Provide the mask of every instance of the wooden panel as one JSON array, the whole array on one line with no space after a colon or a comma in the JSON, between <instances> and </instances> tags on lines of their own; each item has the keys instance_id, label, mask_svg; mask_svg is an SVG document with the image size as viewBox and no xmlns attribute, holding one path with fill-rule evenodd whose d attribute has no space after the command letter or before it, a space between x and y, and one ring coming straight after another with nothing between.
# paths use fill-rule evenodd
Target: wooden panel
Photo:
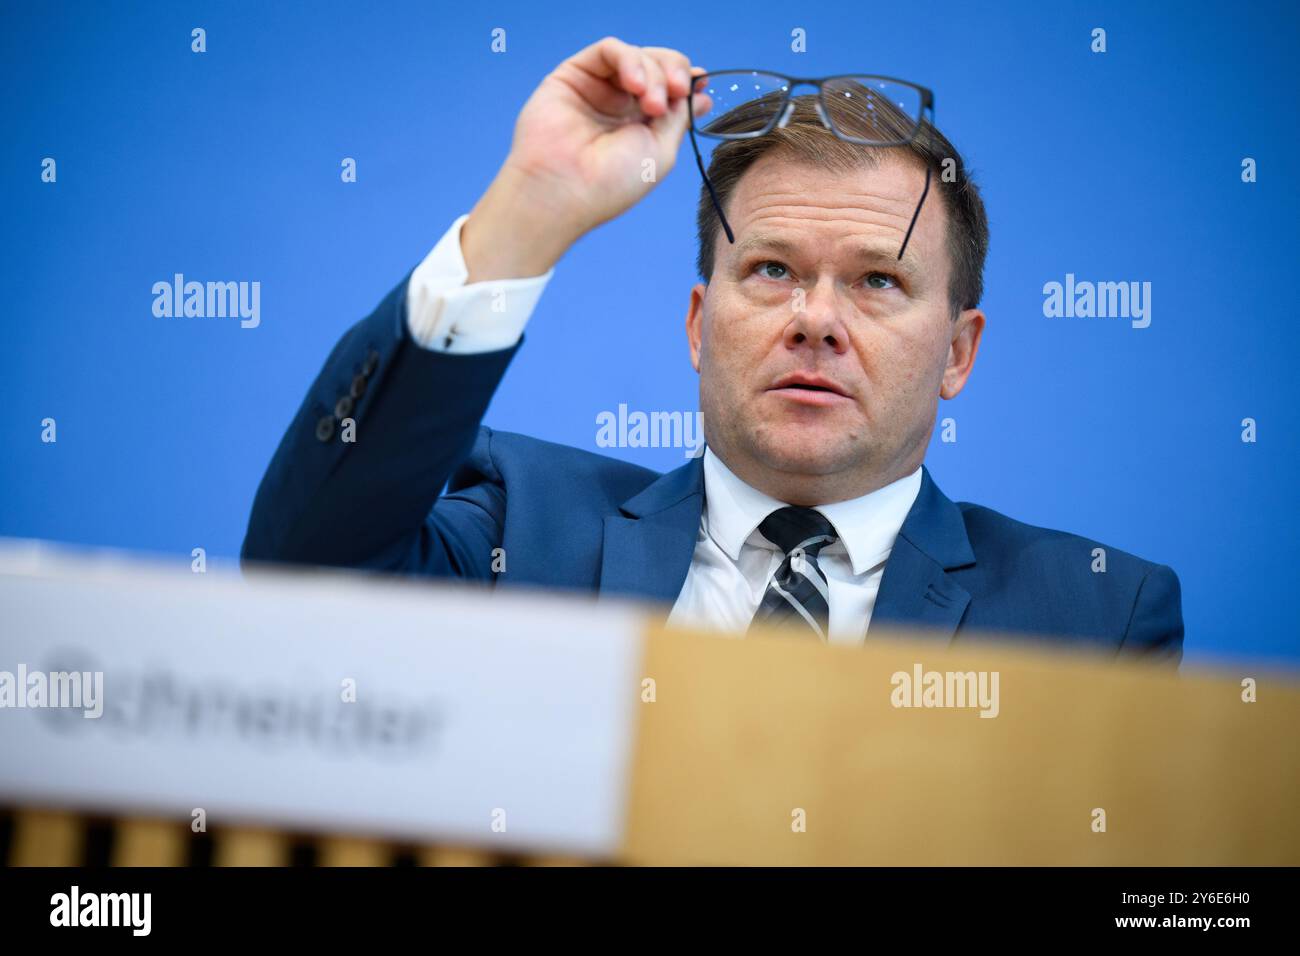
<instances>
[{"instance_id":1,"label":"wooden panel","mask_svg":"<svg viewBox=\"0 0 1300 956\"><path fill-rule=\"evenodd\" d=\"M490 854L480 850L462 847L428 847L422 849L417 856L421 866L460 867L490 866L495 864L495 858Z\"/></svg>"},{"instance_id":2,"label":"wooden panel","mask_svg":"<svg viewBox=\"0 0 1300 956\"><path fill-rule=\"evenodd\" d=\"M185 864L189 831L188 824L167 820L125 819L117 823L113 845L112 866L180 866Z\"/></svg>"},{"instance_id":3,"label":"wooden panel","mask_svg":"<svg viewBox=\"0 0 1300 956\"><path fill-rule=\"evenodd\" d=\"M249 828L236 828L214 832L214 851L213 864L217 866L283 866L289 863L289 837L283 833Z\"/></svg>"},{"instance_id":4,"label":"wooden panel","mask_svg":"<svg viewBox=\"0 0 1300 956\"><path fill-rule=\"evenodd\" d=\"M74 866L80 864L84 843L84 821L73 814L59 811L39 810L21 810L14 814L13 842L10 855L10 866Z\"/></svg>"},{"instance_id":5,"label":"wooden panel","mask_svg":"<svg viewBox=\"0 0 1300 956\"><path fill-rule=\"evenodd\" d=\"M591 865L590 861L574 857L544 855L546 856L528 857L522 861L528 866L547 867L571 867Z\"/></svg>"},{"instance_id":6,"label":"wooden panel","mask_svg":"<svg viewBox=\"0 0 1300 956\"><path fill-rule=\"evenodd\" d=\"M625 854L632 863L883 865L951 864L1300 865L1300 751L1294 740L1300 721L1300 692L1294 683L1253 671L1214 677L1082 656L1050 657L989 645L951 650L939 643L873 639L865 648L826 646L767 636L746 640L658 629L650 636L642 676L655 678L657 701L641 704ZM986 719L970 708L894 707L892 675L912 672L919 663L924 671L999 673L999 715ZM1259 679L1258 703L1243 703L1240 678ZM1106 813L1106 832L1092 830L1097 807Z\"/></svg>"},{"instance_id":7,"label":"wooden panel","mask_svg":"<svg viewBox=\"0 0 1300 956\"><path fill-rule=\"evenodd\" d=\"M336 867L380 867L389 865L393 855L392 847L380 841L342 837L333 837L320 840L318 865Z\"/></svg>"}]
</instances>

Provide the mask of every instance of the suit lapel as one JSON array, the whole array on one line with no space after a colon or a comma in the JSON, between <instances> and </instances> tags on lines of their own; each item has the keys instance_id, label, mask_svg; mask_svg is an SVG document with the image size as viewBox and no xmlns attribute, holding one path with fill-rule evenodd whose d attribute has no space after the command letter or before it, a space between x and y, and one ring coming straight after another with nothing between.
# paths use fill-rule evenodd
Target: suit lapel
<instances>
[{"instance_id":1,"label":"suit lapel","mask_svg":"<svg viewBox=\"0 0 1300 956\"><path fill-rule=\"evenodd\" d=\"M942 493L923 465L922 484L886 563L867 636L889 627L917 628L945 643L950 642L970 601L970 594L946 572L976 563L960 509Z\"/></svg>"},{"instance_id":2,"label":"suit lapel","mask_svg":"<svg viewBox=\"0 0 1300 956\"><path fill-rule=\"evenodd\" d=\"M889 627L917 628L946 643L951 640L971 599L969 593L947 572L975 564L960 510L938 487L923 465L922 484L886 563L872 617L869 636ZM675 602L691 565L704 499L702 455L661 477L621 505L620 514L605 517L599 594L647 598L662 602Z\"/></svg>"},{"instance_id":3,"label":"suit lapel","mask_svg":"<svg viewBox=\"0 0 1300 956\"><path fill-rule=\"evenodd\" d=\"M703 506L703 460L701 456L662 476L642 491L622 504L619 515L605 517L601 574L599 586L600 596L621 595L649 598L661 602L674 602L685 581L693 555Z\"/></svg>"}]
</instances>

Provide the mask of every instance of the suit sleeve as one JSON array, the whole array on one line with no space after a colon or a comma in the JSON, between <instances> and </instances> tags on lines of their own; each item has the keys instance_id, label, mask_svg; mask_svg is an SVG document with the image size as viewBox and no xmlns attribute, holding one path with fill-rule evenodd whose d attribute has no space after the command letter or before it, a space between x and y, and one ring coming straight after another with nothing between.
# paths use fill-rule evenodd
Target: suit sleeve
<instances>
[{"instance_id":1,"label":"suit sleeve","mask_svg":"<svg viewBox=\"0 0 1300 956\"><path fill-rule=\"evenodd\" d=\"M1157 565L1147 572L1139 586L1129 624L1119 650L1120 657L1134 657L1161 662L1177 667L1182 659L1184 628L1181 607L1181 587L1178 577L1169 566Z\"/></svg>"},{"instance_id":2,"label":"suit sleeve","mask_svg":"<svg viewBox=\"0 0 1300 956\"><path fill-rule=\"evenodd\" d=\"M491 550L500 543L505 492L491 461L491 433L480 424L497 385L522 342L497 351L457 354L422 348L411 339L405 316L409 274L370 315L347 331L329 355L278 446L256 494L241 554L242 563L269 562L324 565L472 578L490 578ZM438 498L452 473L457 472L456 493Z\"/></svg>"}]
</instances>

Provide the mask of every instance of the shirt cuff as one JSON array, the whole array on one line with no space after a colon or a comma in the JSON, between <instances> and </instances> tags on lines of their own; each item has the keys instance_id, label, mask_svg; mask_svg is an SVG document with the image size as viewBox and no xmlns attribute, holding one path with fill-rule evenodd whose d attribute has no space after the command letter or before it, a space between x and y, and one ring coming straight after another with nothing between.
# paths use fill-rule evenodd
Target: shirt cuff
<instances>
[{"instance_id":1,"label":"shirt cuff","mask_svg":"<svg viewBox=\"0 0 1300 956\"><path fill-rule=\"evenodd\" d=\"M465 354L495 351L509 348L518 342L542 292L553 273L553 268L540 276L513 279L487 280L466 285L468 271L461 252L460 233L468 214L459 217L412 273L407 288L407 323L410 336L421 347L436 351Z\"/></svg>"}]
</instances>

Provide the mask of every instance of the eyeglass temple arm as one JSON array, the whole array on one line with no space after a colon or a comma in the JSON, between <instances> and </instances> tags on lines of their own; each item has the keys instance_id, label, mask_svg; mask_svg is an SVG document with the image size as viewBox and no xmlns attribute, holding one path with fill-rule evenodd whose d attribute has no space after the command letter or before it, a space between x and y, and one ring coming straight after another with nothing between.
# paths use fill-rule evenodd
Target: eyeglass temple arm
<instances>
[{"instance_id":1,"label":"eyeglass temple arm","mask_svg":"<svg viewBox=\"0 0 1300 956\"><path fill-rule=\"evenodd\" d=\"M896 260L902 259L928 193L931 181L931 172L928 163L925 172L925 183L922 194L919 200L901 246Z\"/></svg>"},{"instance_id":2,"label":"eyeglass temple arm","mask_svg":"<svg viewBox=\"0 0 1300 956\"><path fill-rule=\"evenodd\" d=\"M925 185L902 244L897 259L901 261L918 219L931 185L931 172L930 165L927 161L925 175ZM931 126L934 122L934 111L932 95L926 90L925 97L926 101L922 109L922 119L927 111L929 112Z\"/></svg>"},{"instance_id":3,"label":"eyeglass temple arm","mask_svg":"<svg viewBox=\"0 0 1300 956\"><path fill-rule=\"evenodd\" d=\"M693 128L693 118L688 130L699 171L708 191L714 206L729 242L735 244L734 234L725 217L713 186L706 172Z\"/></svg>"},{"instance_id":4,"label":"eyeglass temple arm","mask_svg":"<svg viewBox=\"0 0 1300 956\"><path fill-rule=\"evenodd\" d=\"M729 242L735 244L734 234L725 217L713 186L705 170L694 132L692 122L688 130L698 168ZM924 188L913 215L898 254L897 261L902 259L918 219L931 185L931 169L927 163L925 173L925 181ZM932 124L933 122L933 107L929 106Z\"/></svg>"}]
</instances>

